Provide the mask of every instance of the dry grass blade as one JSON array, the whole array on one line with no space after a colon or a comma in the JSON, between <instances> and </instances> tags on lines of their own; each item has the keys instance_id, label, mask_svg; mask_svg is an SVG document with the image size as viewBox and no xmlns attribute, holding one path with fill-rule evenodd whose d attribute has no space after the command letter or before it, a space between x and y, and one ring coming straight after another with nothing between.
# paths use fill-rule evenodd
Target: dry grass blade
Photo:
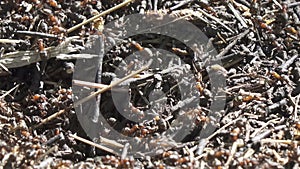
<instances>
[{"instance_id":1,"label":"dry grass blade","mask_svg":"<svg viewBox=\"0 0 300 169\"><path fill-rule=\"evenodd\" d=\"M44 119L38 124L34 126L33 125L33 129L38 128L44 124L45 124L50 121L65 113L67 111L65 110L61 110L59 111L56 113L55 113L48 117Z\"/></svg>"},{"instance_id":2,"label":"dry grass blade","mask_svg":"<svg viewBox=\"0 0 300 169\"><path fill-rule=\"evenodd\" d=\"M85 87L98 89L102 89L108 86L108 85L96 83L84 81L78 80L72 80L73 85ZM128 92L128 90L120 88L114 88L110 90L113 90L111 91L124 92Z\"/></svg>"},{"instance_id":3,"label":"dry grass blade","mask_svg":"<svg viewBox=\"0 0 300 169\"><path fill-rule=\"evenodd\" d=\"M24 40L20 40L8 39L0 39L0 43L7 43L12 44L26 42Z\"/></svg>"},{"instance_id":4,"label":"dry grass blade","mask_svg":"<svg viewBox=\"0 0 300 169\"><path fill-rule=\"evenodd\" d=\"M73 81L73 85L80 86L88 87L90 88L94 88L101 89L108 86L108 85L101 84L97 83L90 82L78 80L73 80L72 83Z\"/></svg>"},{"instance_id":5,"label":"dry grass blade","mask_svg":"<svg viewBox=\"0 0 300 169\"><path fill-rule=\"evenodd\" d=\"M21 34L29 36L34 36L48 38L58 38L58 36L56 35L45 33L40 32L26 31L18 31L15 33L20 34Z\"/></svg>"},{"instance_id":6,"label":"dry grass blade","mask_svg":"<svg viewBox=\"0 0 300 169\"><path fill-rule=\"evenodd\" d=\"M69 136L75 139L84 143L95 147L101 150L111 153L115 155L119 156L121 155L117 152L111 149L101 145L97 144L93 142L80 137L76 135L70 134L69 135Z\"/></svg>"},{"instance_id":7,"label":"dry grass blade","mask_svg":"<svg viewBox=\"0 0 300 169\"><path fill-rule=\"evenodd\" d=\"M100 90L99 90L84 98L74 103L74 107L76 107L81 104L86 102L100 94L106 91L107 91L123 82L132 77L133 77L138 74L142 72L147 69L148 69L152 62L152 60L150 60L148 64L144 66L140 69L134 72L133 72L130 74L121 79L116 81L105 87Z\"/></svg>"},{"instance_id":8,"label":"dry grass blade","mask_svg":"<svg viewBox=\"0 0 300 169\"><path fill-rule=\"evenodd\" d=\"M0 101L2 99L9 94L18 87L19 87L19 84L17 85L8 91L4 94L0 96Z\"/></svg>"},{"instance_id":9,"label":"dry grass blade","mask_svg":"<svg viewBox=\"0 0 300 169\"><path fill-rule=\"evenodd\" d=\"M33 63L41 61L41 59L38 51L16 51L18 52L13 52L5 54L0 59L0 63L4 65L5 67L9 68L13 68L25 66L30 64ZM55 57L61 54L64 54L78 51L81 48L77 47L74 47L71 43L73 40L81 38L78 36L73 36L75 37L71 37L64 39L66 40L56 47L51 47L45 48L45 52L46 51L48 55L48 59Z\"/></svg>"},{"instance_id":10,"label":"dry grass blade","mask_svg":"<svg viewBox=\"0 0 300 169\"><path fill-rule=\"evenodd\" d=\"M11 73L7 67L0 63L0 67L4 70L10 74L11 74Z\"/></svg>"},{"instance_id":11,"label":"dry grass blade","mask_svg":"<svg viewBox=\"0 0 300 169\"><path fill-rule=\"evenodd\" d=\"M119 148L124 148L124 145L121 144L113 140L108 139L101 136L100 137L100 143L101 143L112 146Z\"/></svg>"},{"instance_id":12,"label":"dry grass blade","mask_svg":"<svg viewBox=\"0 0 300 169\"><path fill-rule=\"evenodd\" d=\"M102 12L102 13L99 14L94 16L94 17L88 19L72 27L67 30L67 33L70 33L84 25L89 23L93 21L98 18L108 14L118 9L123 7L129 3L133 1L134 0L125 0L125 1L107 10Z\"/></svg>"}]
</instances>

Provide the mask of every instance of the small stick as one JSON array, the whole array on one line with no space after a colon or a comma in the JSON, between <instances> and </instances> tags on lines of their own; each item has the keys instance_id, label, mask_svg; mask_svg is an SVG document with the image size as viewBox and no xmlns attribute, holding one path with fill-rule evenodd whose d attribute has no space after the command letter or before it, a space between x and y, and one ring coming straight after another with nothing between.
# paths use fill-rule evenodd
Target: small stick
<instances>
[{"instance_id":1,"label":"small stick","mask_svg":"<svg viewBox=\"0 0 300 169\"><path fill-rule=\"evenodd\" d=\"M243 158L246 158L244 159L249 158L255 153L255 150L251 148L248 148L248 149L244 155Z\"/></svg>"},{"instance_id":2,"label":"small stick","mask_svg":"<svg viewBox=\"0 0 300 169\"><path fill-rule=\"evenodd\" d=\"M292 8L296 6L300 6L300 2L293 2L295 3L291 3L287 5L289 7L287 8Z\"/></svg>"},{"instance_id":3,"label":"small stick","mask_svg":"<svg viewBox=\"0 0 300 169\"><path fill-rule=\"evenodd\" d=\"M144 66L140 69L134 72L133 72L130 74L121 79L116 81L105 87L100 90L99 90L84 98L74 103L74 107L76 107L81 104L86 102L100 94L116 86L130 78L135 76L145 70L148 69L152 62L152 60L150 60L148 64L145 66Z\"/></svg>"},{"instance_id":4,"label":"small stick","mask_svg":"<svg viewBox=\"0 0 300 169\"><path fill-rule=\"evenodd\" d=\"M8 73L11 74L13 73L11 71L10 72L8 68L1 63L0 62L0 67Z\"/></svg>"},{"instance_id":5,"label":"small stick","mask_svg":"<svg viewBox=\"0 0 300 169\"><path fill-rule=\"evenodd\" d=\"M58 36L51 34L39 32L29 31L16 31L17 34L22 34L30 36L36 36L48 38L58 38Z\"/></svg>"},{"instance_id":6,"label":"small stick","mask_svg":"<svg viewBox=\"0 0 300 169\"><path fill-rule=\"evenodd\" d=\"M230 154L228 158L226 163L225 164L225 168L229 168L229 166L232 160L234 155L236 152L238 147L244 146L244 144L243 140L239 139L233 143Z\"/></svg>"},{"instance_id":7,"label":"small stick","mask_svg":"<svg viewBox=\"0 0 300 169\"><path fill-rule=\"evenodd\" d=\"M279 66L280 69L283 70L288 70L288 69L295 61L299 56L298 54L294 54L291 58L289 58L286 62Z\"/></svg>"},{"instance_id":8,"label":"small stick","mask_svg":"<svg viewBox=\"0 0 300 169\"><path fill-rule=\"evenodd\" d=\"M300 99L300 95L299 95L297 96L296 97L296 98L294 110L294 120L296 121L298 118L298 114L297 116L298 112L297 114L298 110L298 106Z\"/></svg>"},{"instance_id":9,"label":"small stick","mask_svg":"<svg viewBox=\"0 0 300 169\"><path fill-rule=\"evenodd\" d=\"M232 33L234 33L234 31L227 26L221 21L217 18L209 14L203 10L201 9L197 9L207 17L215 21L226 29Z\"/></svg>"},{"instance_id":10,"label":"small stick","mask_svg":"<svg viewBox=\"0 0 300 169\"><path fill-rule=\"evenodd\" d=\"M33 129L39 128L39 127L48 122L52 120L65 113L67 111L63 109L64 110L61 110L56 113L55 113L48 117L44 119L38 124L34 126L33 125Z\"/></svg>"},{"instance_id":11,"label":"small stick","mask_svg":"<svg viewBox=\"0 0 300 169\"><path fill-rule=\"evenodd\" d=\"M233 120L226 124L222 127L216 131L211 135L208 137L207 136L207 140L210 140L211 139L218 134L227 127L236 122L239 120L243 119L242 118L238 118L234 120Z\"/></svg>"},{"instance_id":12,"label":"small stick","mask_svg":"<svg viewBox=\"0 0 300 169\"><path fill-rule=\"evenodd\" d=\"M145 14L145 10L147 6L147 4L146 0L143 0L141 3L140 9L139 12L141 14Z\"/></svg>"},{"instance_id":13,"label":"small stick","mask_svg":"<svg viewBox=\"0 0 300 169\"><path fill-rule=\"evenodd\" d=\"M99 142L104 144L113 146L119 148L124 148L124 145L121 144L113 140L108 139L101 136L100 135L100 139Z\"/></svg>"},{"instance_id":14,"label":"small stick","mask_svg":"<svg viewBox=\"0 0 300 169\"><path fill-rule=\"evenodd\" d=\"M69 136L75 139L84 143L95 147L101 150L108 152L117 156L119 156L121 155L117 152L111 149L104 146L100 145L88 140L78 136L77 135L69 134Z\"/></svg>"},{"instance_id":15,"label":"small stick","mask_svg":"<svg viewBox=\"0 0 300 169\"><path fill-rule=\"evenodd\" d=\"M233 120L226 124L222 127L216 131L208 137L207 138L201 139L198 145L198 149L196 153L197 155L201 155L203 152L205 147L208 143L210 139L211 139L218 134L227 127L239 120L243 119L242 118L238 118L234 120Z\"/></svg>"},{"instance_id":16,"label":"small stick","mask_svg":"<svg viewBox=\"0 0 300 169\"><path fill-rule=\"evenodd\" d=\"M248 142L250 139L251 126L248 120L245 127L246 128L245 141L246 142Z\"/></svg>"},{"instance_id":17,"label":"small stick","mask_svg":"<svg viewBox=\"0 0 300 169\"><path fill-rule=\"evenodd\" d=\"M292 140L281 140L275 139L265 138L267 139L263 139L259 142L264 143L275 143L288 144L289 145L293 143L300 144L300 141Z\"/></svg>"},{"instance_id":18,"label":"small stick","mask_svg":"<svg viewBox=\"0 0 300 169\"><path fill-rule=\"evenodd\" d=\"M26 42L24 40L20 40L10 39L0 39L0 43L8 43L12 44L17 43L21 43Z\"/></svg>"},{"instance_id":19,"label":"small stick","mask_svg":"<svg viewBox=\"0 0 300 169\"><path fill-rule=\"evenodd\" d=\"M170 8L170 12L171 11L175 10L189 3L195 1L193 0L184 0L186 1L182 1L176 5Z\"/></svg>"},{"instance_id":20,"label":"small stick","mask_svg":"<svg viewBox=\"0 0 300 169\"><path fill-rule=\"evenodd\" d=\"M273 0L274 4L275 4L281 9L283 9L282 5L276 0Z\"/></svg>"},{"instance_id":21,"label":"small stick","mask_svg":"<svg viewBox=\"0 0 300 169\"><path fill-rule=\"evenodd\" d=\"M255 150L251 148L248 148L244 154L243 156L238 157L237 161L238 159L238 161L242 161L242 160L250 158L255 152ZM246 140L245 142L247 142Z\"/></svg>"},{"instance_id":22,"label":"small stick","mask_svg":"<svg viewBox=\"0 0 300 169\"><path fill-rule=\"evenodd\" d=\"M87 87L92 88L101 89L107 87L108 85L101 84L97 83L90 82L78 80L72 80L73 84L74 85Z\"/></svg>"},{"instance_id":23,"label":"small stick","mask_svg":"<svg viewBox=\"0 0 300 169\"><path fill-rule=\"evenodd\" d=\"M130 148L130 144L128 143L126 143L122 151L121 158L121 160L124 160L126 157L128 153L128 149Z\"/></svg>"},{"instance_id":24,"label":"small stick","mask_svg":"<svg viewBox=\"0 0 300 169\"><path fill-rule=\"evenodd\" d=\"M154 11L157 11L158 7L158 0L154 0L153 5L154 7Z\"/></svg>"},{"instance_id":25,"label":"small stick","mask_svg":"<svg viewBox=\"0 0 300 169\"><path fill-rule=\"evenodd\" d=\"M58 146L56 145L54 146L49 149L43 154L39 157L38 156L37 161L40 161L41 160L48 155L53 152L59 151L58 150Z\"/></svg>"},{"instance_id":26,"label":"small stick","mask_svg":"<svg viewBox=\"0 0 300 169\"><path fill-rule=\"evenodd\" d=\"M239 40L246 36L250 31L248 28L247 30L246 30L237 36L236 37L228 46L225 46L227 47L214 58L220 58L224 56L228 51L229 53L229 51L238 41Z\"/></svg>"},{"instance_id":27,"label":"small stick","mask_svg":"<svg viewBox=\"0 0 300 169\"><path fill-rule=\"evenodd\" d=\"M244 28L248 28L248 26L245 21L244 18L242 18L238 12L231 3L228 3L227 5L231 11L232 11L234 15L241 23Z\"/></svg>"},{"instance_id":28,"label":"small stick","mask_svg":"<svg viewBox=\"0 0 300 169\"><path fill-rule=\"evenodd\" d=\"M67 33L70 33L84 25L85 25L95 20L95 19L99 19L98 18L108 14L120 8L121 8L129 3L133 1L134 0L125 0L125 1L105 11L103 11L103 12L88 19L72 27L67 30Z\"/></svg>"},{"instance_id":29,"label":"small stick","mask_svg":"<svg viewBox=\"0 0 300 169\"><path fill-rule=\"evenodd\" d=\"M19 87L19 84L17 85L8 91L4 94L0 96L0 100L7 96L9 94L18 87Z\"/></svg>"},{"instance_id":30,"label":"small stick","mask_svg":"<svg viewBox=\"0 0 300 169\"><path fill-rule=\"evenodd\" d=\"M73 80L72 83L73 81L73 85L92 88L98 89L101 89L107 87L108 85L96 83L84 81L78 80ZM110 90L114 91L121 92L128 92L128 90L120 88L113 88Z\"/></svg>"},{"instance_id":31,"label":"small stick","mask_svg":"<svg viewBox=\"0 0 300 169\"><path fill-rule=\"evenodd\" d=\"M244 5L249 8L251 5L247 0L238 0L239 2L240 3Z\"/></svg>"},{"instance_id":32,"label":"small stick","mask_svg":"<svg viewBox=\"0 0 300 169\"><path fill-rule=\"evenodd\" d=\"M258 135L257 135L251 139L251 142L259 142L257 141L261 140L271 134L272 132L280 130L286 127L285 125L279 125L281 126L276 126L274 129L268 130Z\"/></svg>"},{"instance_id":33,"label":"small stick","mask_svg":"<svg viewBox=\"0 0 300 169\"><path fill-rule=\"evenodd\" d=\"M284 158L281 157L276 150L273 149L272 151L274 155L277 160L278 161L283 164L285 164L289 161L288 157Z\"/></svg>"}]
</instances>

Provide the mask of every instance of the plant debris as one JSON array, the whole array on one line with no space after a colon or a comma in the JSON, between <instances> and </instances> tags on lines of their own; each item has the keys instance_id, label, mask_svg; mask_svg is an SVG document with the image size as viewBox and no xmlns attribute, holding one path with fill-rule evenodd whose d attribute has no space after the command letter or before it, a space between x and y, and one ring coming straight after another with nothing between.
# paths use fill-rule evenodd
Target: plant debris
<instances>
[{"instance_id":1,"label":"plant debris","mask_svg":"<svg viewBox=\"0 0 300 169\"><path fill-rule=\"evenodd\" d=\"M13 0L2 0L0 4L0 168L167 168L171 167L186 168L299 168L300 158L300 94L300 3L295 0L227 0L223 1L189 0L174 1L164 0L108 1L84 0L29 0L25 1ZM120 44L115 40L123 36L122 25L128 24L122 18L127 15L136 13L163 18L167 15L189 21L205 34L218 53L216 56L206 55L200 59L198 55L201 51L199 46L189 47L167 36L152 34L139 35L123 39ZM137 157L129 153L131 144L109 138L109 131L103 128L103 134L98 139L90 138L81 127L74 109L80 102L73 102L74 93L71 84L99 90L89 97L101 94L100 109L107 122L117 131L132 138L141 145L156 152L154 156L141 153ZM82 52L91 45L95 36L101 36L104 44L113 47L103 55L101 78L101 85L72 78L78 58L90 58L95 55ZM139 61L140 66L146 66L139 70L134 63L126 63L125 57L135 52L141 52L146 55L155 55L151 48L159 48L174 53L186 62L178 67L168 67L160 71L150 69L146 61ZM200 100L195 108L184 113L191 122L186 128L191 132L180 143L172 142L167 131L178 115L178 111L186 105L192 104L196 100ZM217 91L210 81L210 75L226 79L226 86L223 92L226 94L224 111L211 112L210 107ZM195 78L194 88L188 94L198 93L198 97L181 100L176 81L171 77L183 75L190 71ZM130 86L131 98L127 98L118 103L130 114L128 119L119 114L112 97L113 92L129 92L122 87ZM204 138L200 137L200 131L211 124L216 125L216 131ZM105 24L118 19L120 31L116 32L106 30ZM164 97L153 96L150 92L159 88L168 94ZM152 108L157 111L151 115L145 113L151 104L149 97L157 104ZM114 72L118 65L122 65L125 73L120 75ZM153 145L144 144L142 139L147 137L153 139ZM129 120L130 118L149 119L139 123ZM165 144L172 145L170 149L163 149ZM109 147L117 147L122 153L117 152ZM159 138L165 142L156 142L155 138ZM189 82L183 78L182 82ZM219 62L223 64L213 64Z\"/></svg>"}]
</instances>

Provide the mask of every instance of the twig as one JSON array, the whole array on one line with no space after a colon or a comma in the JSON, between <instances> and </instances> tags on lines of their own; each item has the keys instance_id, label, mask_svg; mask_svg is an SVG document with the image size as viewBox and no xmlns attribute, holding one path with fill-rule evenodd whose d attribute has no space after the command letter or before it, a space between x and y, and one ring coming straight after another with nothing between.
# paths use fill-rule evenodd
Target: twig
<instances>
[{"instance_id":1,"label":"twig","mask_svg":"<svg viewBox=\"0 0 300 169\"><path fill-rule=\"evenodd\" d=\"M223 57L227 52L229 52L230 49L235 45L236 45L237 42L248 34L250 31L248 28L247 30L246 30L237 36L236 37L227 47L226 45L226 48L215 57L216 59L219 58Z\"/></svg>"},{"instance_id":2,"label":"twig","mask_svg":"<svg viewBox=\"0 0 300 169\"><path fill-rule=\"evenodd\" d=\"M78 86L82 86L92 88L101 89L107 87L108 85L101 84L97 83L90 82L78 80L72 80L73 84L74 85Z\"/></svg>"},{"instance_id":3,"label":"twig","mask_svg":"<svg viewBox=\"0 0 300 169\"><path fill-rule=\"evenodd\" d=\"M147 4L146 0L142 0L144 1L141 1L141 3L139 11L140 14L145 14L145 10L147 6Z\"/></svg>"},{"instance_id":4,"label":"twig","mask_svg":"<svg viewBox=\"0 0 300 169\"><path fill-rule=\"evenodd\" d=\"M286 125L279 125L281 126L276 126L274 129L268 130L256 136L251 139L252 142L257 142L261 140L271 134L272 132L277 131L286 127Z\"/></svg>"},{"instance_id":5,"label":"twig","mask_svg":"<svg viewBox=\"0 0 300 169\"><path fill-rule=\"evenodd\" d=\"M281 157L278 152L273 149L272 151L274 155L277 160L278 161L282 164L286 164L289 160L288 157L284 158Z\"/></svg>"},{"instance_id":6,"label":"twig","mask_svg":"<svg viewBox=\"0 0 300 169\"><path fill-rule=\"evenodd\" d=\"M295 61L299 56L297 53L295 54L284 63L278 67L282 70L288 70L288 69Z\"/></svg>"},{"instance_id":7,"label":"twig","mask_svg":"<svg viewBox=\"0 0 300 169\"><path fill-rule=\"evenodd\" d=\"M80 59L89 59L93 58L98 57L98 55L92 54L81 53L79 54L60 54L56 56L57 59L61 60L65 60Z\"/></svg>"},{"instance_id":8,"label":"twig","mask_svg":"<svg viewBox=\"0 0 300 169\"><path fill-rule=\"evenodd\" d=\"M294 140L281 140L275 139L265 138L267 139L263 139L260 141L262 144L267 143L275 143L288 144L289 145L293 143L300 144L300 141Z\"/></svg>"},{"instance_id":9,"label":"twig","mask_svg":"<svg viewBox=\"0 0 300 169\"><path fill-rule=\"evenodd\" d=\"M121 158L121 160L124 160L126 157L128 153L128 149L130 148L130 144L128 143L126 143L122 151Z\"/></svg>"},{"instance_id":10,"label":"twig","mask_svg":"<svg viewBox=\"0 0 300 169\"><path fill-rule=\"evenodd\" d=\"M227 26L221 21L217 18L209 14L203 10L199 8L198 10L202 13L207 17L215 21L226 29L232 33L234 33L234 31L230 28Z\"/></svg>"},{"instance_id":11,"label":"twig","mask_svg":"<svg viewBox=\"0 0 300 169\"><path fill-rule=\"evenodd\" d=\"M7 96L9 94L18 87L19 87L19 84L17 85L8 91L4 94L0 96L0 100Z\"/></svg>"},{"instance_id":12,"label":"twig","mask_svg":"<svg viewBox=\"0 0 300 169\"><path fill-rule=\"evenodd\" d=\"M130 74L121 79L116 81L105 87L100 90L99 90L84 98L74 103L74 107L76 107L81 104L86 102L100 94L108 90L109 90L114 87L130 78L138 74L147 69L148 69L152 62L152 60L150 60L148 64L145 66L144 66L140 69L134 72L133 72Z\"/></svg>"},{"instance_id":13,"label":"twig","mask_svg":"<svg viewBox=\"0 0 300 169\"><path fill-rule=\"evenodd\" d=\"M231 3L228 3L227 5L231 11L232 11L234 15L241 23L244 28L248 28L248 26L245 21L244 18L242 18L238 12Z\"/></svg>"},{"instance_id":14,"label":"twig","mask_svg":"<svg viewBox=\"0 0 300 169\"><path fill-rule=\"evenodd\" d=\"M101 136L100 137L100 138L99 142L107 145L113 146L119 148L124 148L124 145L121 144L113 140L108 139Z\"/></svg>"},{"instance_id":15,"label":"twig","mask_svg":"<svg viewBox=\"0 0 300 169\"><path fill-rule=\"evenodd\" d=\"M58 146L56 145L48 149L45 153L38 157L36 161L40 161L41 160L45 158L43 157L45 157L51 153L54 152L58 151Z\"/></svg>"},{"instance_id":16,"label":"twig","mask_svg":"<svg viewBox=\"0 0 300 169\"><path fill-rule=\"evenodd\" d=\"M170 8L170 11L172 11L177 9L189 3L195 1L193 0L184 0L186 1L181 1L176 5Z\"/></svg>"},{"instance_id":17,"label":"twig","mask_svg":"<svg viewBox=\"0 0 300 169\"><path fill-rule=\"evenodd\" d=\"M108 85L96 83L84 81L78 80L73 80L72 83L73 81L73 85L85 87L91 88L100 89L107 87ZM114 91L121 92L128 92L128 90L120 88L113 88L110 90Z\"/></svg>"},{"instance_id":18,"label":"twig","mask_svg":"<svg viewBox=\"0 0 300 169\"><path fill-rule=\"evenodd\" d=\"M64 109L62 110L61 110L56 113L55 113L48 117L44 119L38 124L32 127L34 129L38 128L44 124L45 124L50 121L65 113L67 111Z\"/></svg>"},{"instance_id":19,"label":"twig","mask_svg":"<svg viewBox=\"0 0 300 169\"><path fill-rule=\"evenodd\" d=\"M47 38L58 38L58 36L56 35L45 33L40 32L28 31L16 31L17 34L22 34L32 36L37 36Z\"/></svg>"},{"instance_id":20,"label":"twig","mask_svg":"<svg viewBox=\"0 0 300 169\"><path fill-rule=\"evenodd\" d=\"M295 104L294 107L295 105L294 110L294 114L293 112L294 116L294 117L295 122L298 118L298 112L297 114L298 110L298 107L300 99L300 95L297 95L296 98Z\"/></svg>"},{"instance_id":21,"label":"twig","mask_svg":"<svg viewBox=\"0 0 300 169\"><path fill-rule=\"evenodd\" d=\"M158 0L154 0L153 3L153 7L154 11L157 11L158 7Z\"/></svg>"},{"instance_id":22,"label":"twig","mask_svg":"<svg viewBox=\"0 0 300 169\"><path fill-rule=\"evenodd\" d=\"M91 141L85 139L76 135L70 134L69 135L69 136L75 139L84 143L95 147L99 149L110 153L115 155L119 156L121 155L117 152L111 149L101 145L95 143Z\"/></svg>"},{"instance_id":23,"label":"twig","mask_svg":"<svg viewBox=\"0 0 300 169\"><path fill-rule=\"evenodd\" d=\"M10 39L0 39L0 43L8 43L12 44L17 43L21 43L26 42L24 40L20 40Z\"/></svg>"},{"instance_id":24,"label":"twig","mask_svg":"<svg viewBox=\"0 0 300 169\"><path fill-rule=\"evenodd\" d=\"M4 70L10 74L12 74L6 66L5 66L1 63L0 62L0 67Z\"/></svg>"},{"instance_id":25,"label":"twig","mask_svg":"<svg viewBox=\"0 0 300 169\"><path fill-rule=\"evenodd\" d=\"M296 2L288 4L288 8L292 8L296 6L300 6L300 2Z\"/></svg>"},{"instance_id":26,"label":"twig","mask_svg":"<svg viewBox=\"0 0 300 169\"><path fill-rule=\"evenodd\" d=\"M238 0L239 2L240 3L244 5L249 8L251 5L247 0Z\"/></svg>"},{"instance_id":27,"label":"twig","mask_svg":"<svg viewBox=\"0 0 300 169\"><path fill-rule=\"evenodd\" d=\"M207 136L207 140L210 140L211 139L222 131L227 127L236 122L242 119L243 118L238 118L234 120L233 120L226 124L222 127L216 131L208 137Z\"/></svg>"},{"instance_id":28,"label":"twig","mask_svg":"<svg viewBox=\"0 0 300 169\"><path fill-rule=\"evenodd\" d=\"M105 11L103 11L103 12L88 19L72 27L67 30L67 33L70 33L84 25L89 23L95 20L95 19L99 19L98 18L108 14L120 8L121 8L129 3L133 1L134 0L125 0L125 1Z\"/></svg>"},{"instance_id":29,"label":"twig","mask_svg":"<svg viewBox=\"0 0 300 169\"><path fill-rule=\"evenodd\" d=\"M180 10L172 11L171 15L178 16L176 17L181 16L185 18L186 17L193 16L207 24L210 23L207 19L203 17L203 13L199 12L200 11L195 11L191 9L184 9Z\"/></svg>"},{"instance_id":30,"label":"twig","mask_svg":"<svg viewBox=\"0 0 300 169\"><path fill-rule=\"evenodd\" d=\"M244 143L242 139L239 139L235 141L232 146L231 151L226 163L225 164L225 168L228 168L230 163L231 163L232 160L234 155L236 152L238 147L244 146Z\"/></svg>"},{"instance_id":31,"label":"twig","mask_svg":"<svg viewBox=\"0 0 300 169\"><path fill-rule=\"evenodd\" d=\"M208 137L200 140L199 144L198 145L198 149L196 153L197 155L201 155L203 152L205 147L208 143L210 139L211 139L222 131L227 127L239 120L243 119L242 118L238 118L234 120L233 120L226 124L222 127L216 131Z\"/></svg>"},{"instance_id":32,"label":"twig","mask_svg":"<svg viewBox=\"0 0 300 169\"><path fill-rule=\"evenodd\" d=\"M276 0L272 0L274 3L275 4L281 9L283 9L282 5Z\"/></svg>"},{"instance_id":33,"label":"twig","mask_svg":"<svg viewBox=\"0 0 300 169\"><path fill-rule=\"evenodd\" d=\"M246 128L245 140L244 138L245 142L248 142L250 139L251 126L248 120L246 123L245 129Z\"/></svg>"},{"instance_id":34,"label":"twig","mask_svg":"<svg viewBox=\"0 0 300 169\"><path fill-rule=\"evenodd\" d=\"M248 158L252 156L255 152L255 150L251 148L248 148L248 149L244 155L243 158Z\"/></svg>"}]
</instances>

